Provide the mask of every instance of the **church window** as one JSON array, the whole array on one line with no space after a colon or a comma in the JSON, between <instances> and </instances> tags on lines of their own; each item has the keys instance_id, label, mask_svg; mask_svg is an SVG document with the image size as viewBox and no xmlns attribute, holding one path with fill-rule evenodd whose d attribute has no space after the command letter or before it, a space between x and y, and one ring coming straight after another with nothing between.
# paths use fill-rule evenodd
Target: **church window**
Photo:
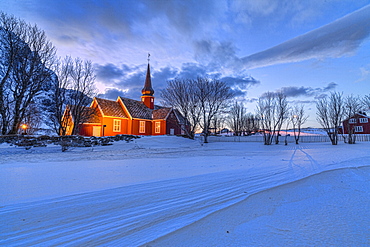
<instances>
[{"instance_id":1,"label":"church window","mask_svg":"<svg viewBox=\"0 0 370 247\"><path fill-rule=\"evenodd\" d=\"M145 133L145 121L140 121L139 124L139 133Z\"/></svg>"},{"instance_id":2,"label":"church window","mask_svg":"<svg viewBox=\"0 0 370 247\"><path fill-rule=\"evenodd\" d=\"M120 132L121 130L121 120L117 119L114 119L113 122L113 132Z\"/></svg>"},{"instance_id":3,"label":"church window","mask_svg":"<svg viewBox=\"0 0 370 247\"><path fill-rule=\"evenodd\" d=\"M159 122L155 122L155 133L160 133L161 123Z\"/></svg>"}]
</instances>

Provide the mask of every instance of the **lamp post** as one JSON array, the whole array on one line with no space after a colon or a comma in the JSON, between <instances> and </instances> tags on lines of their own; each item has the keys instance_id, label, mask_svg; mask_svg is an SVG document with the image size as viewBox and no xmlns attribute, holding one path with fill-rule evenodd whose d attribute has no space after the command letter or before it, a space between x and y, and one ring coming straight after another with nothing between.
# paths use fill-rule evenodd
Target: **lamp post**
<instances>
[{"instance_id":1,"label":"lamp post","mask_svg":"<svg viewBox=\"0 0 370 247\"><path fill-rule=\"evenodd\" d=\"M297 141L296 131L296 127L298 123L298 119L299 120L297 115L293 115L292 117L292 121L293 129L294 139L296 143L297 144L298 144Z\"/></svg>"},{"instance_id":2,"label":"lamp post","mask_svg":"<svg viewBox=\"0 0 370 247\"><path fill-rule=\"evenodd\" d=\"M288 138L288 134L289 120L291 119L287 118L286 132L285 139L285 145L288 145L287 136Z\"/></svg>"},{"instance_id":3,"label":"lamp post","mask_svg":"<svg viewBox=\"0 0 370 247\"><path fill-rule=\"evenodd\" d=\"M28 127L26 124L22 124L21 128L23 129L23 135L26 135L26 131Z\"/></svg>"}]
</instances>

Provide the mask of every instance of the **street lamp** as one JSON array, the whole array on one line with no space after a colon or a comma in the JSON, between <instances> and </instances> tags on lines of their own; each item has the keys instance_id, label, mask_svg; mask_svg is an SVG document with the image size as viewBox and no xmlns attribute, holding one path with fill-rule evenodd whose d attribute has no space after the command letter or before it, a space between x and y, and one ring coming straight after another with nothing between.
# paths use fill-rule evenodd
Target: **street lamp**
<instances>
[{"instance_id":1,"label":"street lamp","mask_svg":"<svg viewBox=\"0 0 370 247\"><path fill-rule=\"evenodd\" d=\"M26 131L28 127L26 124L24 124L20 127L23 129L23 135L26 135Z\"/></svg>"}]
</instances>

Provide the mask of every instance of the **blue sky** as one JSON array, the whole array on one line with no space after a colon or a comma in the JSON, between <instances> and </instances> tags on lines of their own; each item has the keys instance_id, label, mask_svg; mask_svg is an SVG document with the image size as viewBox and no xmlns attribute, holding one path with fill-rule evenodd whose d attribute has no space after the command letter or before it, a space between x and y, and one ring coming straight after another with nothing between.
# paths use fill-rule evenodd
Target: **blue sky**
<instances>
[{"instance_id":1,"label":"blue sky","mask_svg":"<svg viewBox=\"0 0 370 247\"><path fill-rule=\"evenodd\" d=\"M304 103L310 118L306 125L316 127L315 100L333 91L363 96L370 93L370 0L306 0L274 0L234 1L222 0L172 1L138 0L131 1L109 0L102 1L78 0L51 1L47 0L1 0L0 5L1 10L37 25L46 32L49 38L57 48L60 56L70 55L76 57L92 60L96 67L98 87L105 97L114 99L119 95L139 99L145 77L147 54L151 54L152 83L158 100L160 90L165 87L167 81L176 78L195 78L200 75L223 80L233 87L239 99L245 102L250 112L255 112L255 100L268 91L282 91L286 93L291 104Z\"/></svg>"}]
</instances>

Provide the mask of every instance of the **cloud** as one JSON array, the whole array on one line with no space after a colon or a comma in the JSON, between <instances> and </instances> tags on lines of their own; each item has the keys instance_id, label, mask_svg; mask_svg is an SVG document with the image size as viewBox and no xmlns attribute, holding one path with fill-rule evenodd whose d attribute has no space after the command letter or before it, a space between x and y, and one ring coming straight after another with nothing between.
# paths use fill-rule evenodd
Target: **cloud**
<instances>
[{"instance_id":1,"label":"cloud","mask_svg":"<svg viewBox=\"0 0 370 247\"><path fill-rule=\"evenodd\" d=\"M326 86L322 88L302 87L291 86L289 87L282 87L282 88L275 91L274 93L282 93L288 97L294 98L297 97L311 97L320 98L324 96L326 92L333 90L336 88L337 84L333 82L331 82ZM262 98L267 96L267 92L266 92L261 95Z\"/></svg>"},{"instance_id":2,"label":"cloud","mask_svg":"<svg viewBox=\"0 0 370 247\"><path fill-rule=\"evenodd\" d=\"M323 89L324 92L332 90L336 88L337 84L333 82L330 83L325 87Z\"/></svg>"},{"instance_id":3,"label":"cloud","mask_svg":"<svg viewBox=\"0 0 370 247\"><path fill-rule=\"evenodd\" d=\"M98 95L99 98L109 99L112 100L116 100L118 96L121 96L126 97L126 91L115 88L107 88L104 93Z\"/></svg>"},{"instance_id":4,"label":"cloud","mask_svg":"<svg viewBox=\"0 0 370 247\"><path fill-rule=\"evenodd\" d=\"M114 62L121 62L139 64L146 60L139 60L136 55L150 51L157 54L156 59L168 62L168 57L176 53L181 53L182 59L190 60L192 56L191 47L191 40L218 35L219 23L226 18L227 1L221 1L205 0L201 1L193 0L186 1L146 0L116 0L94 1L77 0L71 1L60 1L38 0L32 1L20 0L19 8L43 29L47 32L48 36L58 48L58 54L62 56L71 54L94 60L98 63ZM186 50L190 52L181 52Z\"/></svg>"},{"instance_id":5,"label":"cloud","mask_svg":"<svg viewBox=\"0 0 370 247\"><path fill-rule=\"evenodd\" d=\"M179 67L183 62L197 62L225 74L247 68L261 67L280 63L295 62L313 58L336 57L352 53L369 33L369 7L364 8L323 27L285 42L270 49L241 58L240 54L260 33L269 33L273 24L275 32L283 33L293 31L285 26L291 26L293 22L302 22L309 20L311 24L317 20L316 14L331 10L334 3L324 3L320 0L305 1L295 0L263 0L257 1L249 0L221 1L207 0L200 1L194 0L182 1L150 0L60 1L38 0L31 1L19 0L19 7L27 17L33 16L32 22L37 22L40 27L46 31L48 36L58 48L58 54L78 56L101 64L110 63L142 64L147 52L151 52L159 64ZM251 30L245 23L254 23L258 32ZM364 3L348 3L342 5L348 9L349 4L358 6ZM263 34L264 40L258 42L269 44Z\"/></svg>"},{"instance_id":6,"label":"cloud","mask_svg":"<svg viewBox=\"0 0 370 247\"><path fill-rule=\"evenodd\" d=\"M95 65L95 69L96 75L99 80L107 80L109 81L121 78L122 77L127 73L131 72L131 70L127 65L123 65L121 66L123 67L119 68L115 65L111 63L107 63L109 64L101 65Z\"/></svg>"},{"instance_id":7,"label":"cloud","mask_svg":"<svg viewBox=\"0 0 370 247\"><path fill-rule=\"evenodd\" d=\"M262 22L264 26L270 26L274 27L283 23L288 26L293 26L311 23L319 17L327 14L327 10L333 12L332 7L334 5L339 5L333 1L311 0L310 1L294 0L261 0L257 1L253 0L234 0L230 2L230 11L233 13L235 22L252 27L253 26L257 26ZM341 0L341 3L348 4L355 8L357 7L353 1L349 2ZM348 8L347 6L343 6L343 8Z\"/></svg>"},{"instance_id":8,"label":"cloud","mask_svg":"<svg viewBox=\"0 0 370 247\"><path fill-rule=\"evenodd\" d=\"M236 1L231 1L230 6L231 12L232 10L235 14L235 21L243 24L250 25L256 17L263 16L268 16L272 13L275 13L280 9L276 7L280 7L284 5L278 3L280 2L268 0L251 1L239 0L234 0Z\"/></svg>"},{"instance_id":9,"label":"cloud","mask_svg":"<svg viewBox=\"0 0 370 247\"><path fill-rule=\"evenodd\" d=\"M314 100L296 100L292 101L289 101L289 103L296 104L309 104L316 103L316 101Z\"/></svg>"},{"instance_id":10,"label":"cloud","mask_svg":"<svg viewBox=\"0 0 370 247\"><path fill-rule=\"evenodd\" d=\"M288 97L293 97L306 96L310 96L314 95L315 91L315 89L308 87L297 87L291 86L293 87L284 87L279 90L281 92Z\"/></svg>"},{"instance_id":11,"label":"cloud","mask_svg":"<svg viewBox=\"0 0 370 247\"><path fill-rule=\"evenodd\" d=\"M370 34L370 5L365 7L331 23L312 31L287 41L281 44L261 52L245 57L241 59L244 66L244 68L254 68L267 66L277 64L303 61L310 59L322 59L332 57L339 57L352 54Z\"/></svg>"},{"instance_id":12,"label":"cloud","mask_svg":"<svg viewBox=\"0 0 370 247\"><path fill-rule=\"evenodd\" d=\"M193 42L194 50L194 57L196 61L206 66L210 69L215 70L223 70L229 68L235 70L241 66L241 61L236 55L236 49L234 45L230 42L222 42L210 40L201 40Z\"/></svg>"},{"instance_id":13,"label":"cloud","mask_svg":"<svg viewBox=\"0 0 370 247\"><path fill-rule=\"evenodd\" d=\"M168 81L176 79L195 79L199 77L204 77L212 79L217 79L223 81L239 96L246 95L247 90L252 86L258 85L261 82L249 75L239 74L224 76L220 73L216 73L205 66L197 63L183 63L181 68L177 68L169 66L158 68L151 66L151 78L156 97L160 97L160 91L166 87ZM135 98L139 99L141 94L141 90L144 84L146 73L147 65L143 64L139 66L131 66L124 64L118 66L110 63L103 65L95 65L97 78L98 82L110 88L103 93L100 97L105 97L114 98L124 93L126 97Z\"/></svg>"},{"instance_id":14,"label":"cloud","mask_svg":"<svg viewBox=\"0 0 370 247\"><path fill-rule=\"evenodd\" d=\"M361 77L357 80L355 81L357 82L361 82L367 80L368 76L369 78L370 72L370 64L368 64L365 66L360 68Z\"/></svg>"}]
</instances>

